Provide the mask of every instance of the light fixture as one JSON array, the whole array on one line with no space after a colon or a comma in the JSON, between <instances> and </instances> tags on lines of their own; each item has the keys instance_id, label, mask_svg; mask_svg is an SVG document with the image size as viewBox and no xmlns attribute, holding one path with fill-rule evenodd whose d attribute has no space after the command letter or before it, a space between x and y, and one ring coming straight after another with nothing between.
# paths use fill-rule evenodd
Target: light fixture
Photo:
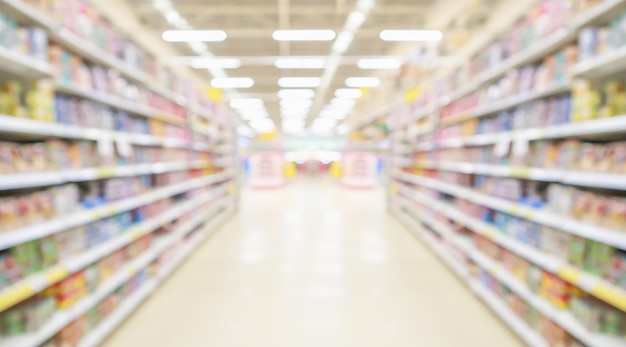
<instances>
[{"instance_id":1,"label":"light fixture","mask_svg":"<svg viewBox=\"0 0 626 347\"><path fill-rule=\"evenodd\" d=\"M352 31L356 31L365 22L366 18L366 16L364 12L360 11L352 11L349 15L346 22L345 26L345 30Z\"/></svg>"},{"instance_id":2,"label":"light fixture","mask_svg":"<svg viewBox=\"0 0 626 347\"><path fill-rule=\"evenodd\" d=\"M443 37L442 32L435 30L385 30L380 33L380 38L385 41L404 42L436 42L440 41Z\"/></svg>"},{"instance_id":3,"label":"light fixture","mask_svg":"<svg viewBox=\"0 0 626 347\"><path fill-rule=\"evenodd\" d=\"M225 89L234 88L232 89L241 88L250 88L254 86L254 81L252 78L244 77L240 77L236 78L215 78L211 81L211 85L215 88Z\"/></svg>"},{"instance_id":4,"label":"light fixture","mask_svg":"<svg viewBox=\"0 0 626 347\"><path fill-rule=\"evenodd\" d=\"M215 68L232 69L236 69L241 67L241 62L239 59L229 58L216 59L208 58L198 58L191 61L191 67L198 69Z\"/></svg>"},{"instance_id":5,"label":"light fixture","mask_svg":"<svg viewBox=\"0 0 626 347\"><path fill-rule=\"evenodd\" d=\"M326 64L326 60L322 58L280 58L275 61L275 66L280 69L323 69Z\"/></svg>"},{"instance_id":6,"label":"light fixture","mask_svg":"<svg viewBox=\"0 0 626 347\"><path fill-rule=\"evenodd\" d=\"M223 31L219 30L167 30L162 35L163 40L170 42L219 42L223 41L227 38L227 34Z\"/></svg>"},{"instance_id":7,"label":"light fixture","mask_svg":"<svg viewBox=\"0 0 626 347\"><path fill-rule=\"evenodd\" d=\"M379 78L373 77L354 77L350 78L347 78L345 82L348 87L357 88L365 87L372 88L377 87L379 86L381 82Z\"/></svg>"},{"instance_id":8,"label":"light fixture","mask_svg":"<svg viewBox=\"0 0 626 347\"><path fill-rule=\"evenodd\" d=\"M241 118L245 120L249 120L264 119L269 117L268 113L258 112L259 113L251 112L241 113Z\"/></svg>"},{"instance_id":9,"label":"light fixture","mask_svg":"<svg viewBox=\"0 0 626 347\"><path fill-rule=\"evenodd\" d=\"M352 107L355 106L356 102L354 99L346 98L332 98L329 104L332 105L344 106L348 106Z\"/></svg>"},{"instance_id":10,"label":"light fixture","mask_svg":"<svg viewBox=\"0 0 626 347\"><path fill-rule=\"evenodd\" d=\"M306 121L302 119L284 119L281 121L281 125L284 127L304 127Z\"/></svg>"},{"instance_id":11,"label":"light fixture","mask_svg":"<svg viewBox=\"0 0 626 347\"><path fill-rule=\"evenodd\" d=\"M251 120L249 123L250 127L251 127L256 130L261 130L259 129L267 130L267 129L271 130L275 128L274 122L270 119L254 119L256 120Z\"/></svg>"},{"instance_id":12,"label":"light fixture","mask_svg":"<svg viewBox=\"0 0 626 347\"><path fill-rule=\"evenodd\" d=\"M239 98L237 99L232 99L229 104L232 108L237 108L235 109L244 108L251 108L262 107L264 106L264 102L262 99L258 98Z\"/></svg>"},{"instance_id":13,"label":"light fixture","mask_svg":"<svg viewBox=\"0 0 626 347\"><path fill-rule=\"evenodd\" d=\"M306 119L308 116L308 112L306 113L281 113L281 118L284 119Z\"/></svg>"},{"instance_id":14,"label":"light fixture","mask_svg":"<svg viewBox=\"0 0 626 347\"><path fill-rule=\"evenodd\" d=\"M312 107L313 103L314 102L310 99L284 99L280 101L280 104L281 108L299 108L306 109Z\"/></svg>"},{"instance_id":15,"label":"light fixture","mask_svg":"<svg viewBox=\"0 0 626 347\"><path fill-rule=\"evenodd\" d=\"M337 120L346 118L347 114L344 112L339 112L330 110L326 110L321 112L320 111L319 117L323 119L333 119Z\"/></svg>"},{"instance_id":16,"label":"light fixture","mask_svg":"<svg viewBox=\"0 0 626 347\"><path fill-rule=\"evenodd\" d=\"M336 129L337 134L342 135L344 135L348 133L349 132L349 128L348 125L344 124L337 126Z\"/></svg>"},{"instance_id":17,"label":"light fixture","mask_svg":"<svg viewBox=\"0 0 626 347\"><path fill-rule=\"evenodd\" d=\"M336 38L336 33L332 30L278 30L273 33L274 40L279 41L330 41Z\"/></svg>"},{"instance_id":18,"label":"light fixture","mask_svg":"<svg viewBox=\"0 0 626 347\"><path fill-rule=\"evenodd\" d=\"M283 77L278 80L279 86L285 88L314 88L318 87L321 83L321 79L317 77Z\"/></svg>"},{"instance_id":19,"label":"light fixture","mask_svg":"<svg viewBox=\"0 0 626 347\"><path fill-rule=\"evenodd\" d=\"M399 59L362 59L357 62L357 66L361 69L399 69L402 65L402 61Z\"/></svg>"},{"instance_id":20,"label":"light fixture","mask_svg":"<svg viewBox=\"0 0 626 347\"><path fill-rule=\"evenodd\" d=\"M354 38L354 34L348 31L342 31L338 36L333 45L332 48L333 51L339 53L345 53L351 44Z\"/></svg>"},{"instance_id":21,"label":"light fixture","mask_svg":"<svg viewBox=\"0 0 626 347\"><path fill-rule=\"evenodd\" d=\"M311 99L315 97L315 91L311 89L283 89L285 90L280 90L278 93L278 97L281 99Z\"/></svg>"},{"instance_id":22,"label":"light fixture","mask_svg":"<svg viewBox=\"0 0 626 347\"><path fill-rule=\"evenodd\" d=\"M361 90L357 89L340 89L336 90L335 95L337 98L344 99L357 99L362 97L363 96L363 92Z\"/></svg>"},{"instance_id":23,"label":"light fixture","mask_svg":"<svg viewBox=\"0 0 626 347\"><path fill-rule=\"evenodd\" d=\"M318 118L313 122L312 127L315 128L330 128L334 127L338 123L337 120L333 119L323 118Z\"/></svg>"}]
</instances>

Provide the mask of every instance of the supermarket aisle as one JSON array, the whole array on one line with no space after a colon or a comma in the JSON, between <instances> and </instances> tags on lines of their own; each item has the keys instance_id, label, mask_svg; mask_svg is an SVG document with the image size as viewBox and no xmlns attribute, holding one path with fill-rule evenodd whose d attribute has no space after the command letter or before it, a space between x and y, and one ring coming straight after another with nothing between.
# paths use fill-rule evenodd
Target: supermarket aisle
<instances>
[{"instance_id":1,"label":"supermarket aisle","mask_svg":"<svg viewBox=\"0 0 626 347\"><path fill-rule=\"evenodd\" d=\"M385 212L383 191L347 191L332 183L307 180L278 191L244 191L242 199L241 213L197 252L107 343L107 347L135 346L236 347L379 347L383 346L484 347L521 346L520 342L423 246Z\"/></svg>"}]
</instances>

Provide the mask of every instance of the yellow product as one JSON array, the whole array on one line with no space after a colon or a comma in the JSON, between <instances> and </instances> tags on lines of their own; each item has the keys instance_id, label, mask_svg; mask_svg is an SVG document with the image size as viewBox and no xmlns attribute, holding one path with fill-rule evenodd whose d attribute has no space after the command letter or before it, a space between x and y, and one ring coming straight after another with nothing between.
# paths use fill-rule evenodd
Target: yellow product
<instances>
[{"instance_id":1,"label":"yellow product","mask_svg":"<svg viewBox=\"0 0 626 347\"><path fill-rule=\"evenodd\" d=\"M582 122L597 118L601 100L600 93L594 89L592 84L589 80L575 80L572 92L573 107L572 114L572 122Z\"/></svg>"},{"instance_id":2,"label":"yellow product","mask_svg":"<svg viewBox=\"0 0 626 347\"><path fill-rule=\"evenodd\" d=\"M0 114L12 116L16 117L20 117L24 115L23 109L21 103L22 87L20 83L16 81L5 81L0 84Z\"/></svg>"}]
</instances>

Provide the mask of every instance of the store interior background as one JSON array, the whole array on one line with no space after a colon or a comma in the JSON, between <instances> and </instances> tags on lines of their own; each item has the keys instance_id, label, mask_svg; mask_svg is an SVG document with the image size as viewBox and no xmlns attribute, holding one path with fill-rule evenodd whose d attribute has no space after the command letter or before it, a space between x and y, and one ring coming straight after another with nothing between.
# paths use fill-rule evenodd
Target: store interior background
<instances>
[{"instance_id":1,"label":"store interior background","mask_svg":"<svg viewBox=\"0 0 626 347\"><path fill-rule=\"evenodd\" d=\"M626 347L626 0L0 0L0 347L139 346L379 347L446 346Z\"/></svg>"}]
</instances>

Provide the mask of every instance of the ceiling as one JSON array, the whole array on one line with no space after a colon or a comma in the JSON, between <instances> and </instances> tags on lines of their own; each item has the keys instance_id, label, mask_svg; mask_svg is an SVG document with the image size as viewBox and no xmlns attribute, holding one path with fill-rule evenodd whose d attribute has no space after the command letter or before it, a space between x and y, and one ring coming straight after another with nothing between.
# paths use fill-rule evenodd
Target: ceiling
<instances>
[{"instance_id":1,"label":"ceiling","mask_svg":"<svg viewBox=\"0 0 626 347\"><path fill-rule=\"evenodd\" d=\"M444 39L460 33L482 31L488 23L487 14L494 12L494 6L503 4L503 0L361 0L375 4L366 12L366 20L354 33L354 39L348 49L342 53L333 52L333 41L319 42L277 42L271 37L274 31L280 29L332 29L338 34L344 30L348 16L360 7L357 0L125 0L133 8L142 23L158 32L182 27L173 22L183 20L186 28L198 30L223 30L229 36L224 42L206 43L207 54L220 58L238 58L242 63L241 68L222 70L229 77L252 77L255 82L254 87L248 89L228 90L227 98L256 97L263 99L271 117L280 128L280 115L276 93L281 89L277 82L280 77L323 77L322 85L316 89L315 103L309 115L310 122L334 95L336 89L346 88L345 81L347 77L363 77L373 75L389 76L394 73L360 69L355 65L359 58L390 56L403 57L418 44L402 44L382 41L378 36L383 29L435 29L444 31ZM306 57L327 57L326 69L278 69L273 65L277 57ZM202 52L184 43L174 43L174 48L177 55L184 57L196 56ZM164 62L189 64L189 59L172 59L168 56L162 56ZM163 4L178 14L174 21L163 10ZM210 72L199 69L197 73L206 75L207 81L212 77ZM446 39L440 46L445 47Z\"/></svg>"}]
</instances>

